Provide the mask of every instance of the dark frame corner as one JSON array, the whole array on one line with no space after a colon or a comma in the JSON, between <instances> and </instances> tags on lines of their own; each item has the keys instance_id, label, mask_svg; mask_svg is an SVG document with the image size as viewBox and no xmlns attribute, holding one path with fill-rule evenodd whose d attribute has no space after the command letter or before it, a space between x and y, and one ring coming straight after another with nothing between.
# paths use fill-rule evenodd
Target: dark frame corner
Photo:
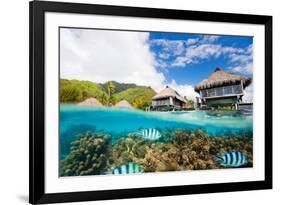
<instances>
[{"instance_id":1,"label":"dark frame corner","mask_svg":"<svg viewBox=\"0 0 281 205\"><path fill-rule=\"evenodd\" d=\"M30 99L29 115L30 129L29 127L30 137L29 150L30 154L29 163L29 203L34 204L82 201L114 199L145 197L172 195L192 194L222 192L251 190L272 189L272 16L222 13L193 11L129 7L117 6L110 6L87 4L37 1L32 1L29 5L30 18L29 21L29 44L30 78ZM129 189L101 191L94 191L67 193L60 193L46 194L44 189L45 185L44 176L45 176L44 153L44 109L45 105L44 92L44 17L45 12L60 12L109 15L118 16L148 17L153 18L210 21L212 22L216 21L234 23L260 24L265 26L265 66L266 70L265 79L266 84L265 87L265 134L266 138L265 143L265 181L256 181L232 183L214 184L193 185L162 187Z\"/></svg>"}]
</instances>

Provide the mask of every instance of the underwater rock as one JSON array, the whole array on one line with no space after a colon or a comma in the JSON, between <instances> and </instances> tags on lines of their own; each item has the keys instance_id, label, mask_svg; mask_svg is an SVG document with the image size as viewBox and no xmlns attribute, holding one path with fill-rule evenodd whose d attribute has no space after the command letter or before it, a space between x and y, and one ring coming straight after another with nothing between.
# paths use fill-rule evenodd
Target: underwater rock
<instances>
[{"instance_id":1,"label":"underwater rock","mask_svg":"<svg viewBox=\"0 0 281 205\"><path fill-rule=\"evenodd\" d=\"M87 133L79 136L78 139L71 143L72 145L70 153L66 157L65 159L61 161L60 172L60 176L79 176L88 175L99 174L103 172L106 166L107 161L106 156L107 149L109 145L109 140L107 135L101 134L91 133Z\"/></svg>"}]
</instances>

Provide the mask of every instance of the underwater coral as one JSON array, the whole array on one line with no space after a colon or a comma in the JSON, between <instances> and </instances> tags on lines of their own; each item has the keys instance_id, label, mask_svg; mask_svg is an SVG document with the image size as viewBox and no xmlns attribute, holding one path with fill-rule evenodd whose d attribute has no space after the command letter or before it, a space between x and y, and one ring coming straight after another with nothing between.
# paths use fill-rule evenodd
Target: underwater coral
<instances>
[{"instance_id":1,"label":"underwater coral","mask_svg":"<svg viewBox=\"0 0 281 205\"><path fill-rule=\"evenodd\" d=\"M239 152L239 154L244 156L248 160L241 167L253 167L253 141L252 132L236 133L226 136L210 136L201 129L194 130L178 129L174 130L168 129L166 130L160 130L162 137L156 141L152 141L135 135L123 134L123 136L118 136L116 140L112 141L109 135L94 133L86 133L72 143L71 152L65 159L61 161L61 176L74 176L83 175L106 174L109 170L113 170L125 164L132 163L136 163L145 172L179 171L188 170L198 170L215 169L230 168L227 166L223 166L215 159L219 156L229 153Z\"/></svg>"},{"instance_id":2,"label":"underwater coral","mask_svg":"<svg viewBox=\"0 0 281 205\"><path fill-rule=\"evenodd\" d=\"M147 151L151 149L151 142L143 140L142 138L139 138L135 136L131 136L127 137L125 136L121 138L117 141L117 142L113 144L110 150L108 150L108 169L111 169L121 164L132 162L135 162L140 163L141 161L145 156L147 152Z\"/></svg>"},{"instance_id":3,"label":"underwater coral","mask_svg":"<svg viewBox=\"0 0 281 205\"><path fill-rule=\"evenodd\" d=\"M101 134L93 134L89 132L83 135L80 135L77 140L73 141L71 144L71 150L69 154L66 158L61 161L60 165L60 176L77 176L90 175L99 174L103 173L107 163L106 153L109 145L109 140L108 136Z\"/></svg>"}]
</instances>

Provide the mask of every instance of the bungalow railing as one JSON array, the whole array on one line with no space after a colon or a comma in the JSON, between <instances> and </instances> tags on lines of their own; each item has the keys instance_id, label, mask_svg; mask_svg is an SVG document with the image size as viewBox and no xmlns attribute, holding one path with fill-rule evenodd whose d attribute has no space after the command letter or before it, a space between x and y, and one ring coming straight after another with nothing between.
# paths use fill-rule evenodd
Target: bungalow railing
<instances>
[{"instance_id":1,"label":"bungalow railing","mask_svg":"<svg viewBox=\"0 0 281 205\"><path fill-rule=\"evenodd\" d=\"M240 85L223 86L223 87L212 88L203 90L200 91L201 97L205 98L206 97L218 97L222 96L237 95L241 95L243 94L243 90L242 85L238 84Z\"/></svg>"},{"instance_id":2,"label":"bungalow railing","mask_svg":"<svg viewBox=\"0 0 281 205\"><path fill-rule=\"evenodd\" d=\"M152 106L163 106L170 105L170 100L159 100L155 101L152 101Z\"/></svg>"}]
</instances>

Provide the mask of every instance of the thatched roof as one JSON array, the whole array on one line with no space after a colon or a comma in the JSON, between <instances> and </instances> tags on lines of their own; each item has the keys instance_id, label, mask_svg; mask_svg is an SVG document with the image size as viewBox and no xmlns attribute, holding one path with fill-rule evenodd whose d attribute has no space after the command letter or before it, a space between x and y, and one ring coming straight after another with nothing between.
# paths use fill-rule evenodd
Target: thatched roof
<instances>
[{"instance_id":1,"label":"thatched roof","mask_svg":"<svg viewBox=\"0 0 281 205\"><path fill-rule=\"evenodd\" d=\"M179 100L183 102L186 102L184 98L181 96L173 89L168 86L165 86L167 87L155 95L152 99L154 100L166 98L171 97L177 98Z\"/></svg>"},{"instance_id":2,"label":"thatched roof","mask_svg":"<svg viewBox=\"0 0 281 205\"><path fill-rule=\"evenodd\" d=\"M242 81L243 83L244 88L248 86L251 82L251 78L247 78L242 76L228 71L224 71L220 68L216 68L214 72L206 79L205 79L195 86L195 91L198 92L201 90L210 88L222 86L227 85L231 85L239 83Z\"/></svg>"},{"instance_id":3,"label":"thatched roof","mask_svg":"<svg viewBox=\"0 0 281 205\"><path fill-rule=\"evenodd\" d=\"M114 106L118 108L119 108L134 109L132 105L127 101L125 100L123 100L119 102Z\"/></svg>"},{"instance_id":4,"label":"thatched roof","mask_svg":"<svg viewBox=\"0 0 281 205\"><path fill-rule=\"evenodd\" d=\"M103 106L97 99L93 98L89 98L87 99L82 102L78 103L78 105L85 106L99 107L103 107Z\"/></svg>"}]
</instances>

